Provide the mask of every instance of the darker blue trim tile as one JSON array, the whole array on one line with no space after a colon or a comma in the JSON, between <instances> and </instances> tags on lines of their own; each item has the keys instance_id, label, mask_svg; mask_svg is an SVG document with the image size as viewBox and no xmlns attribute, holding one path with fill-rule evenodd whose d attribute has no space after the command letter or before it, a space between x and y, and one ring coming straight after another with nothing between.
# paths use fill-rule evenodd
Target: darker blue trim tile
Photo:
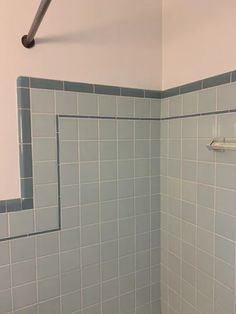
<instances>
[{"instance_id":1,"label":"darker blue trim tile","mask_svg":"<svg viewBox=\"0 0 236 314\"><path fill-rule=\"evenodd\" d=\"M30 110L20 110L18 111L19 129L19 141L20 143L29 144L31 143L31 123Z\"/></svg>"},{"instance_id":2,"label":"darker blue trim tile","mask_svg":"<svg viewBox=\"0 0 236 314\"><path fill-rule=\"evenodd\" d=\"M208 88L224 84L229 83L230 83L231 73L232 72L227 72L229 73L226 73L212 77L208 78L203 80L203 88Z\"/></svg>"},{"instance_id":3,"label":"darker blue trim tile","mask_svg":"<svg viewBox=\"0 0 236 314\"><path fill-rule=\"evenodd\" d=\"M123 96L136 97L140 97L144 98L144 90L140 89L131 88L127 88L121 87L121 95Z\"/></svg>"},{"instance_id":4,"label":"darker blue trim tile","mask_svg":"<svg viewBox=\"0 0 236 314\"><path fill-rule=\"evenodd\" d=\"M156 120L160 120L160 118L144 118L130 117L108 116L91 116L73 115L58 115L58 118L70 118L87 119L103 119L108 120L106 119L113 120L143 120L147 121ZM58 132L57 133L58 135Z\"/></svg>"},{"instance_id":5,"label":"darker blue trim tile","mask_svg":"<svg viewBox=\"0 0 236 314\"><path fill-rule=\"evenodd\" d=\"M152 90L145 90L145 98L148 98L161 99L161 96L162 92L157 90L158 91Z\"/></svg>"},{"instance_id":6,"label":"darker blue trim tile","mask_svg":"<svg viewBox=\"0 0 236 314\"><path fill-rule=\"evenodd\" d=\"M176 88L173 88L163 91L161 96L163 97L161 98L166 98L178 95L180 94L180 90L179 87L174 87Z\"/></svg>"},{"instance_id":7,"label":"darker blue trim tile","mask_svg":"<svg viewBox=\"0 0 236 314\"><path fill-rule=\"evenodd\" d=\"M234 82L236 81L236 71L234 71L233 70L232 75L231 81Z\"/></svg>"},{"instance_id":8,"label":"darker blue trim tile","mask_svg":"<svg viewBox=\"0 0 236 314\"><path fill-rule=\"evenodd\" d=\"M23 199L26 198L32 198L33 196L33 182L32 178L24 178L22 179L21 180L21 196Z\"/></svg>"},{"instance_id":9,"label":"darker blue trim tile","mask_svg":"<svg viewBox=\"0 0 236 314\"><path fill-rule=\"evenodd\" d=\"M21 178L32 178L32 149L30 144L21 144L20 147L20 168Z\"/></svg>"},{"instance_id":10,"label":"darker blue trim tile","mask_svg":"<svg viewBox=\"0 0 236 314\"><path fill-rule=\"evenodd\" d=\"M197 81L192 83L191 83L180 86L180 94L182 94L195 91L202 89L202 85L203 81Z\"/></svg>"},{"instance_id":11,"label":"darker blue trim tile","mask_svg":"<svg viewBox=\"0 0 236 314\"><path fill-rule=\"evenodd\" d=\"M0 201L0 213L5 213L6 211L6 201Z\"/></svg>"},{"instance_id":12,"label":"darker blue trim tile","mask_svg":"<svg viewBox=\"0 0 236 314\"><path fill-rule=\"evenodd\" d=\"M99 85L95 85L95 93L98 94L115 95L120 95L120 87L113 86Z\"/></svg>"},{"instance_id":13,"label":"darker blue trim tile","mask_svg":"<svg viewBox=\"0 0 236 314\"><path fill-rule=\"evenodd\" d=\"M60 231L61 229L59 226L58 228L50 229L51 230L40 231L32 233L31 232L28 236L36 235L40 235L48 233L57 232L55 231Z\"/></svg>"},{"instance_id":14,"label":"darker blue trim tile","mask_svg":"<svg viewBox=\"0 0 236 314\"><path fill-rule=\"evenodd\" d=\"M21 199L13 199L11 200L7 200L6 203L7 212L18 211L18 210L22 210L22 206Z\"/></svg>"},{"instance_id":15,"label":"darker blue trim tile","mask_svg":"<svg viewBox=\"0 0 236 314\"><path fill-rule=\"evenodd\" d=\"M32 198L30 199L23 199L22 202L22 209L24 210L29 209L33 209L33 199Z\"/></svg>"},{"instance_id":16,"label":"darker blue trim tile","mask_svg":"<svg viewBox=\"0 0 236 314\"><path fill-rule=\"evenodd\" d=\"M17 81L18 86L25 85L24 88L18 88L19 95L18 93L19 122L20 144L19 146L20 150L20 163L21 185L21 198L17 199L8 200L0 201L0 213L20 211L24 210L28 210L33 208L33 189L32 166L32 148L31 143L25 143L30 142L31 138L30 121L30 98L28 98L29 94L26 87L28 81L29 81L28 77L27 79L20 77ZM38 234L59 231L61 228L61 224L60 220L61 210L62 209L58 208L59 216L59 227L39 232L28 233L17 236L10 237L0 238L0 242L15 239L32 236ZM23 101L27 95L29 102ZM58 197L60 200L60 190L58 193ZM43 88L43 84L39 87L37 88ZM22 97L22 92L26 91ZM42 83L42 80L39 80L40 84ZM47 81L53 82L50 80L45 80ZM60 208L60 202L59 205Z\"/></svg>"},{"instance_id":17,"label":"darker blue trim tile","mask_svg":"<svg viewBox=\"0 0 236 314\"><path fill-rule=\"evenodd\" d=\"M64 90L67 91L81 92L88 93L93 93L93 85L91 84L81 83L71 82L65 81L64 84Z\"/></svg>"},{"instance_id":18,"label":"darker blue trim tile","mask_svg":"<svg viewBox=\"0 0 236 314\"><path fill-rule=\"evenodd\" d=\"M17 80L18 87L28 87L46 89L62 90L80 92L94 93L101 94L116 95L120 95L134 97L159 98L164 98L202 89L228 83L231 81L236 81L236 71L229 72L219 75L177 87L162 91L154 90L145 90L133 88L120 87L116 86L100 85L95 85L86 83L82 83L66 81L54 80L38 78L19 77Z\"/></svg>"},{"instance_id":19,"label":"darker blue trim tile","mask_svg":"<svg viewBox=\"0 0 236 314\"><path fill-rule=\"evenodd\" d=\"M30 87L33 88L46 89L59 90L63 90L63 81L47 79L35 78L30 78Z\"/></svg>"},{"instance_id":20,"label":"darker blue trim tile","mask_svg":"<svg viewBox=\"0 0 236 314\"><path fill-rule=\"evenodd\" d=\"M5 238L1 238L0 241L0 242L19 239L21 238L33 236L38 235L59 231L62 229L59 228L55 228L53 229L47 230L38 232L30 233L17 236L14 236Z\"/></svg>"},{"instance_id":21,"label":"darker blue trim tile","mask_svg":"<svg viewBox=\"0 0 236 314\"><path fill-rule=\"evenodd\" d=\"M29 77L25 77L21 76L17 78L17 87L29 87Z\"/></svg>"},{"instance_id":22,"label":"darker blue trim tile","mask_svg":"<svg viewBox=\"0 0 236 314\"><path fill-rule=\"evenodd\" d=\"M118 118L114 116L113 117L109 116L91 116L75 115L67 115L63 114L65 115L58 115L59 118L74 118L89 119L112 119L114 120Z\"/></svg>"},{"instance_id":23,"label":"darker blue trim tile","mask_svg":"<svg viewBox=\"0 0 236 314\"><path fill-rule=\"evenodd\" d=\"M17 100L18 108L25 109L30 109L30 93L28 88L17 88Z\"/></svg>"}]
</instances>

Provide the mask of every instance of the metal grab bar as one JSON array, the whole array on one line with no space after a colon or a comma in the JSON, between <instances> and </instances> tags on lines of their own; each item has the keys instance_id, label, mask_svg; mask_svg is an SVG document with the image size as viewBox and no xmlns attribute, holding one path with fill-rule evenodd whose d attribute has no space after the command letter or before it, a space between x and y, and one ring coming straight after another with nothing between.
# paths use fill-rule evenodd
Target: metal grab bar
<instances>
[{"instance_id":1,"label":"metal grab bar","mask_svg":"<svg viewBox=\"0 0 236 314\"><path fill-rule=\"evenodd\" d=\"M24 35L21 40L22 43L25 48L31 48L35 45L35 41L34 38L39 27L43 19L44 15L45 15L50 4L52 0L41 0L41 2L38 9L32 24L30 29L28 35Z\"/></svg>"},{"instance_id":2,"label":"metal grab bar","mask_svg":"<svg viewBox=\"0 0 236 314\"><path fill-rule=\"evenodd\" d=\"M210 150L219 151L224 152L222 151L229 150L236 150L236 142L226 142L224 137L220 139L213 139L213 141L209 144L207 146Z\"/></svg>"}]
</instances>

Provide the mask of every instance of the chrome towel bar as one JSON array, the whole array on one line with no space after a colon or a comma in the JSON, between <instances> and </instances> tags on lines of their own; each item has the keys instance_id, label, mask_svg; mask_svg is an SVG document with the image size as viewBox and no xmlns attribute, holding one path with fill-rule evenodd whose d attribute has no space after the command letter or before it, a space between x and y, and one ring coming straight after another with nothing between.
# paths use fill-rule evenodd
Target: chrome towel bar
<instances>
[{"instance_id":1,"label":"chrome towel bar","mask_svg":"<svg viewBox=\"0 0 236 314\"><path fill-rule=\"evenodd\" d=\"M236 142L227 142L226 143L225 138L220 138L216 139L213 139L211 143L206 146L211 150L224 152L226 150L236 150Z\"/></svg>"}]
</instances>

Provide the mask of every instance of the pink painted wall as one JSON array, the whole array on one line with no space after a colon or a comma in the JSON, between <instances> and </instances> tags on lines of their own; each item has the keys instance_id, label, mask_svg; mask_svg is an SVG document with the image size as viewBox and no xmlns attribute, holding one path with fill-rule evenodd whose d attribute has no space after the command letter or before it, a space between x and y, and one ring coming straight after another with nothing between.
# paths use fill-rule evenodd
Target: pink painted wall
<instances>
[{"instance_id":1,"label":"pink painted wall","mask_svg":"<svg viewBox=\"0 0 236 314\"><path fill-rule=\"evenodd\" d=\"M161 11L161 0L85 0L53 1L38 34L38 45L32 50L25 50L20 43L20 38L28 29L40 0L0 0L0 32L2 44L0 51L0 68L3 79L0 85L0 199L14 198L20 195L19 186L19 169L17 135L16 88L16 78L20 75L43 77L68 80L153 89L165 89L236 69L236 46L235 41L236 17L236 0L197 0L163 0L163 6Z\"/></svg>"},{"instance_id":2,"label":"pink painted wall","mask_svg":"<svg viewBox=\"0 0 236 314\"><path fill-rule=\"evenodd\" d=\"M201 79L236 69L236 43L235 39L236 21L236 0L163 0L163 88L165 89Z\"/></svg>"},{"instance_id":3,"label":"pink painted wall","mask_svg":"<svg viewBox=\"0 0 236 314\"><path fill-rule=\"evenodd\" d=\"M17 135L16 88L16 78L21 75L77 81L152 89L161 89L161 0L83 0L53 1L38 34L38 45L30 51L23 48L20 42L21 36L27 32L41 0L0 0L0 36L2 44L0 51L0 65L2 80L0 87L0 145L1 149L0 160L0 199L13 198L20 196L19 185L19 169Z\"/></svg>"}]
</instances>

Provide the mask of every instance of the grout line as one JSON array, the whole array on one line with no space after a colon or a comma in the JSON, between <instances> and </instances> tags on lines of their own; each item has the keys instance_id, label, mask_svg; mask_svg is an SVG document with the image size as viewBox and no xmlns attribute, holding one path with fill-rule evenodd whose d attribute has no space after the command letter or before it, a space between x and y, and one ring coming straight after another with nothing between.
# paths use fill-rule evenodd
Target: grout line
<instances>
[{"instance_id":1,"label":"grout line","mask_svg":"<svg viewBox=\"0 0 236 314\"><path fill-rule=\"evenodd\" d=\"M83 290L82 288L83 284L83 280L82 269L84 266L83 267L82 256L82 245L81 247L82 241L82 213L81 194L81 190L79 187L78 194L79 201L78 199L79 215L80 232L79 230L80 237L80 243L79 252L81 276L80 291L80 309L82 313L83 305ZM80 170L81 170L80 167L81 163L80 162L80 147L78 144L78 152L77 150L78 156L78 181L80 186L81 179ZM77 123L76 121L77 136L79 141L80 136L79 131L79 119ZM77 99L77 111L78 109L78 97Z\"/></svg>"},{"instance_id":2,"label":"grout line","mask_svg":"<svg viewBox=\"0 0 236 314\"><path fill-rule=\"evenodd\" d=\"M149 259L150 257L149 272L149 294L150 292L149 300L151 312L153 312L153 301L154 303L153 297L154 285L156 285L156 281L155 284L152 279L152 272L153 268L152 261L153 239L153 235L154 231L159 230L157 236L160 236L160 225L158 229L152 229L152 217L154 216L154 212L152 206L152 179L155 177L159 178L159 175L155 176L152 176L152 159L156 159L152 157L152 129L154 122L153 120L149 125L149 131L148 148L149 152L148 156L149 168L149 235L150 239L149 240L150 252ZM151 101L149 101L149 106L150 110L149 114L151 117ZM160 163L160 159L158 159L159 164Z\"/></svg>"},{"instance_id":3,"label":"grout line","mask_svg":"<svg viewBox=\"0 0 236 314\"><path fill-rule=\"evenodd\" d=\"M57 115L56 118L56 126L57 144L57 177L58 181L57 181L58 205L58 228L61 229L62 225L61 220L62 216L61 201L61 177L60 168L61 170L60 163L60 143L59 145L60 138L59 121L59 119Z\"/></svg>"},{"instance_id":4,"label":"grout line","mask_svg":"<svg viewBox=\"0 0 236 314\"><path fill-rule=\"evenodd\" d=\"M215 276L216 262L215 264L216 258L216 232L215 228L216 216L216 188L217 190L216 181L217 169L216 156L216 152L214 152L214 161L213 159L214 167L214 184L213 182L214 190L213 211L213 235L214 233L213 242L213 257L214 255L213 262L213 299L212 297L213 305L213 312L217 311L216 310L215 299ZM219 118L220 117L216 116L214 118L215 129L215 133L218 134L218 130L219 126L219 124L218 126ZM218 93L216 89L216 105L218 108Z\"/></svg>"},{"instance_id":5,"label":"grout line","mask_svg":"<svg viewBox=\"0 0 236 314\"><path fill-rule=\"evenodd\" d=\"M101 220L102 222L101 215L101 184L99 184L101 181L101 173L100 169L101 163L100 138L100 121L98 118L97 123L97 133L98 143L97 147L98 161L97 160L98 166L98 204L99 218L98 222L99 230L99 275L100 279L98 284L97 282L96 285L99 285L99 290L100 288L99 295L100 308L101 314L103 311L103 306L102 302L103 298L102 289L103 284L102 277L102 229L102 225ZM100 113L100 97L98 97L97 100L98 113Z\"/></svg>"},{"instance_id":6,"label":"grout line","mask_svg":"<svg viewBox=\"0 0 236 314\"><path fill-rule=\"evenodd\" d=\"M199 157L198 159L199 153L199 136L198 138L199 130L199 119L197 119L196 130L197 137L196 140L196 171L195 175L196 189L196 197L195 216L195 233L194 254L194 265L197 265L197 252L199 248L198 247L198 221L197 217L198 217L197 213L198 209L197 202L198 204L198 190L197 186L199 185ZM198 296L197 291L198 293L197 284L195 287L195 306L197 309L197 300ZM197 100L197 108L199 105L199 95L198 93ZM195 282L197 282L197 274L195 271ZM196 247L196 251L195 249Z\"/></svg>"},{"instance_id":7,"label":"grout line","mask_svg":"<svg viewBox=\"0 0 236 314\"><path fill-rule=\"evenodd\" d=\"M13 267L12 260L12 248L11 250L12 242L10 241L8 242L9 254L9 259L10 275L10 283L11 299L11 310L13 314L14 312L14 308L13 291L13 278L12 265ZM9 220L8 223L9 225Z\"/></svg>"},{"instance_id":8,"label":"grout line","mask_svg":"<svg viewBox=\"0 0 236 314\"><path fill-rule=\"evenodd\" d=\"M136 289L137 283L137 278L136 274L137 264L137 238L136 229L137 225L136 208L136 196L135 198L136 192L136 162L135 158L136 142L135 144L136 138L136 125L135 120L133 123L132 121L133 133L133 153L134 163L133 168L134 166L133 172L134 170L133 179L133 185L134 205L134 248L135 253L134 260L134 269L135 273L134 278L134 313L136 314L137 310L136 311L137 305ZM136 113L136 107L137 109L135 98L134 101L134 117Z\"/></svg>"},{"instance_id":9,"label":"grout line","mask_svg":"<svg viewBox=\"0 0 236 314\"><path fill-rule=\"evenodd\" d=\"M34 240L35 246L35 259L36 275L36 293L37 309L37 314L39 314L39 287L38 282L39 284L38 273L38 259L39 259L37 255L38 246L37 243L38 245L36 238L36 236Z\"/></svg>"},{"instance_id":10,"label":"grout line","mask_svg":"<svg viewBox=\"0 0 236 314\"><path fill-rule=\"evenodd\" d=\"M119 186L118 182L119 172L119 162L118 155L119 157L118 132L118 123L116 119L115 123L116 137L116 188L117 198L116 207L116 211L117 217L116 215L117 221L117 234L118 240L117 238L117 243L118 249L117 247L118 253L117 251L118 261L118 266L117 264L118 270L118 313L120 313L121 304L121 297L120 299L121 293L121 283L120 276L121 278L120 271L120 239L119 220L119 204L120 206L119 199ZM116 96L116 115L118 112L118 106L117 99L118 99Z\"/></svg>"}]
</instances>

